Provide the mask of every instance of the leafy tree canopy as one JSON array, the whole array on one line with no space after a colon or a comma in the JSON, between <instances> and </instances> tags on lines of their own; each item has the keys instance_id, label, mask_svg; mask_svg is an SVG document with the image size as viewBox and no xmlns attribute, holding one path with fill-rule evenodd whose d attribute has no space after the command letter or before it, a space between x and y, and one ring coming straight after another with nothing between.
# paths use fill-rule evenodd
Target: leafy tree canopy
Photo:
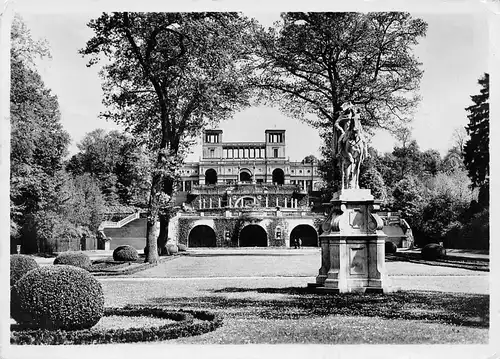
<instances>
[{"instance_id":1,"label":"leafy tree canopy","mask_svg":"<svg viewBox=\"0 0 500 359\"><path fill-rule=\"evenodd\" d=\"M413 48L426 33L427 24L420 19L413 19L410 14L401 12L361 13L311 13L282 13L279 29L261 30L259 37L259 74L257 82L260 88L265 90L271 103L277 102L286 113L300 118L316 127L330 131L342 104L349 101L362 107L362 122L367 128L374 127L384 128L394 131L410 121L410 116L418 101L417 91L422 74L419 63L413 52Z\"/></svg>"},{"instance_id":2,"label":"leafy tree canopy","mask_svg":"<svg viewBox=\"0 0 500 359\"><path fill-rule=\"evenodd\" d=\"M123 125L139 141L146 144L157 156L152 167L152 179L149 199L147 228L148 262L157 264L156 231L157 220L167 220L173 192L176 173L190 144L189 140L195 136L206 126L231 117L236 111L249 104L251 92L246 79L251 70L252 52L251 29L255 24L237 13L124 13L104 13L98 18L90 21L88 25L95 33L80 53L90 57L89 66L97 64L103 54L108 60L101 72L104 94L103 102L108 109L100 116ZM163 223L160 228L167 228L169 223ZM164 214L159 211L166 208Z\"/></svg>"},{"instance_id":3,"label":"leafy tree canopy","mask_svg":"<svg viewBox=\"0 0 500 359\"><path fill-rule=\"evenodd\" d=\"M56 173L62 168L63 159L67 152L67 147L69 143L69 136L60 123L60 114L57 98L45 85L31 62L36 56L46 54L47 50L42 42L34 41L20 18L16 16L11 31L12 42L11 59L11 89L10 96L11 142L11 213L15 220L22 221L21 211L25 214L36 211L51 203L54 196L57 183Z\"/></svg>"},{"instance_id":4,"label":"leafy tree canopy","mask_svg":"<svg viewBox=\"0 0 500 359\"><path fill-rule=\"evenodd\" d=\"M108 205L113 206L121 204L126 206L133 205L145 206L147 202L147 195L150 183L150 170L152 158L147 150L142 146L137 145L136 141L129 135L116 130L108 132L101 129L97 129L86 134L81 142L77 144L79 152L71 157L65 168L75 175L89 174L97 180L103 193L106 197Z\"/></svg>"}]
</instances>

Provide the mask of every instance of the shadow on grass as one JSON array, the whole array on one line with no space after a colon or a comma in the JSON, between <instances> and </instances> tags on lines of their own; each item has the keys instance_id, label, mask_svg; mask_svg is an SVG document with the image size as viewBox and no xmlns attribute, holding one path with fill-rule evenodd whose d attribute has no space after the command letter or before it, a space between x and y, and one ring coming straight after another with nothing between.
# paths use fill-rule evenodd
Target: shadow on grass
<instances>
[{"instance_id":1,"label":"shadow on grass","mask_svg":"<svg viewBox=\"0 0 500 359\"><path fill-rule=\"evenodd\" d=\"M305 288L292 287L284 288L243 288L229 287L218 290L212 290L213 296L169 298L151 298L151 302L157 305L165 305L183 308L190 307L221 311L224 315L239 318L256 317L266 319L294 319L329 316L331 315L377 317L388 319L413 320L421 320L472 327L489 328L489 295L412 291L403 291L387 295L381 294L362 294L358 293L342 294L321 294L311 293ZM243 294L235 299L235 293ZM275 299L271 296L276 293Z\"/></svg>"},{"instance_id":2,"label":"shadow on grass","mask_svg":"<svg viewBox=\"0 0 500 359\"><path fill-rule=\"evenodd\" d=\"M480 258L470 258L451 256L446 256L445 258L436 260L424 260L419 253L398 253L396 254L387 254L385 258L385 262L410 262L428 266L440 266L465 269L479 271L489 271L489 260Z\"/></svg>"}]
</instances>

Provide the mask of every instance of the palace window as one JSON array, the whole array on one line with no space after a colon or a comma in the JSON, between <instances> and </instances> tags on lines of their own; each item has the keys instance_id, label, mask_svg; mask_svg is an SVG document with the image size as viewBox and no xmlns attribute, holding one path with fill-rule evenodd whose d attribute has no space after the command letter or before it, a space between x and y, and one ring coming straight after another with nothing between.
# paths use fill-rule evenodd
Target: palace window
<instances>
[{"instance_id":1,"label":"palace window","mask_svg":"<svg viewBox=\"0 0 500 359\"><path fill-rule=\"evenodd\" d=\"M278 158L278 148L273 148L273 156L274 158Z\"/></svg>"}]
</instances>

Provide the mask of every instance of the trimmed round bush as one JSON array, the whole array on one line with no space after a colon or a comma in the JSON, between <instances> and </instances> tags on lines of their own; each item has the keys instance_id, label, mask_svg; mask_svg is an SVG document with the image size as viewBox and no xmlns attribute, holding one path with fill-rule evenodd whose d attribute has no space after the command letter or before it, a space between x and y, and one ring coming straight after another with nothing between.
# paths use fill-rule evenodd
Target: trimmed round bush
<instances>
[{"instance_id":1,"label":"trimmed round bush","mask_svg":"<svg viewBox=\"0 0 500 359\"><path fill-rule=\"evenodd\" d=\"M135 261L139 258L137 250L133 247L129 245L124 245L117 247L113 252L113 259L116 261Z\"/></svg>"},{"instance_id":2,"label":"trimmed round bush","mask_svg":"<svg viewBox=\"0 0 500 359\"><path fill-rule=\"evenodd\" d=\"M168 243L167 248L168 255L170 255L178 253L179 250L177 245L173 244L169 244Z\"/></svg>"},{"instance_id":3,"label":"trimmed round bush","mask_svg":"<svg viewBox=\"0 0 500 359\"><path fill-rule=\"evenodd\" d=\"M92 263L89 257L86 253L82 252L74 251L70 251L66 252L61 252L55 259L53 263L55 265L70 265L88 270L90 270Z\"/></svg>"},{"instance_id":4,"label":"trimmed round bush","mask_svg":"<svg viewBox=\"0 0 500 359\"><path fill-rule=\"evenodd\" d=\"M25 275L11 288L11 317L19 324L47 330L74 330L91 328L104 316L104 296L101 284L86 270L71 265L54 265L33 269Z\"/></svg>"},{"instance_id":5,"label":"trimmed round bush","mask_svg":"<svg viewBox=\"0 0 500 359\"><path fill-rule=\"evenodd\" d=\"M177 244L177 245L179 252L183 252L187 251L187 249L186 245L182 244Z\"/></svg>"},{"instance_id":6,"label":"trimmed round bush","mask_svg":"<svg viewBox=\"0 0 500 359\"><path fill-rule=\"evenodd\" d=\"M433 260L440 259L446 257L446 250L440 245L436 243L431 243L424 246L421 251L421 255L424 260Z\"/></svg>"},{"instance_id":7,"label":"trimmed round bush","mask_svg":"<svg viewBox=\"0 0 500 359\"><path fill-rule=\"evenodd\" d=\"M386 241L385 244L385 253L393 254L397 252L397 248L396 244L390 241Z\"/></svg>"},{"instance_id":8,"label":"trimmed round bush","mask_svg":"<svg viewBox=\"0 0 500 359\"><path fill-rule=\"evenodd\" d=\"M29 256L20 254L14 254L10 256L10 286L14 285L22 276L31 270L39 267L35 259Z\"/></svg>"}]
</instances>

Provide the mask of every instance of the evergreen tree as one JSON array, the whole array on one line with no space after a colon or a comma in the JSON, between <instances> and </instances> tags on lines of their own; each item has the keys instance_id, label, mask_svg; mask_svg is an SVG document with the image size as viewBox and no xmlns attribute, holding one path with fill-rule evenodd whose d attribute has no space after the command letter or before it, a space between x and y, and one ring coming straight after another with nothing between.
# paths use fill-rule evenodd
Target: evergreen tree
<instances>
[{"instance_id":1,"label":"evergreen tree","mask_svg":"<svg viewBox=\"0 0 500 359\"><path fill-rule=\"evenodd\" d=\"M464 161L470 177L472 181L472 186L476 188L489 188L489 94L489 74L485 73L482 78L480 78L478 82L482 87L479 94L470 96L475 105L467 107L469 123L466 127L467 132L471 137L466 143L464 149Z\"/></svg>"}]
</instances>

